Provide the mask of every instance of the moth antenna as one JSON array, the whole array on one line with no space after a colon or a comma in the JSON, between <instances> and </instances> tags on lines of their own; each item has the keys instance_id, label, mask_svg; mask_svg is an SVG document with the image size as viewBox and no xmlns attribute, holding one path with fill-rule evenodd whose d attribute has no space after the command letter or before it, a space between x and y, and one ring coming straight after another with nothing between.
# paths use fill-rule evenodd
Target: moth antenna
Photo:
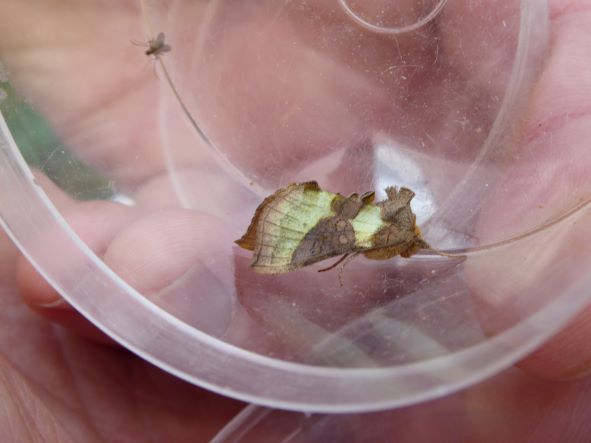
<instances>
[{"instance_id":1,"label":"moth antenna","mask_svg":"<svg viewBox=\"0 0 591 443\"><path fill-rule=\"evenodd\" d=\"M438 255L451 258L466 258L466 254L454 254L446 253L438 249L433 247L429 244L423 240L421 245L423 249L426 249L431 251Z\"/></svg>"}]
</instances>

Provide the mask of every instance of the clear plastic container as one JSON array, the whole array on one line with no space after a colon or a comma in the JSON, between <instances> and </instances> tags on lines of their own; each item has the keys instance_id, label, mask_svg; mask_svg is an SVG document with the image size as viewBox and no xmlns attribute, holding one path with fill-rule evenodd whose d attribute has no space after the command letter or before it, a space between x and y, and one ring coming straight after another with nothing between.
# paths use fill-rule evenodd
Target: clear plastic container
<instances>
[{"instance_id":1,"label":"clear plastic container","mask_svg":"<svg viewBox=\"0 0 591 443\"><path fill-rule=\"evenodd\" d=\"M2 225L41 274L84 316L129 350L185 380L228 396L264 405L295 410L336 412L377 410L427 400L477 382L516 362L553 334L588 302L589 275L572 262L590 263L590 251L565 254L589 220L587 189L566 186L546 201L552 166L536 153L554 136L550 128L531 129L525 118L547 49L548 15L545 1L524 0L493 7L486 1L364 2L353 0L215 2L172 1L161 4L141 2L141 10L117 16L125 25L79 39L84 50L67 53L43 75L43 88L7 64L9 83L3 82L0 163L0 212ZM245 230L257 205L267 195L288 183L316 179L324 189L345 194L383 189L390 184L408 186L418 194L412 204L426 239L437 248L467 255L465 261L423 253L406 260L353 260L344 271L342 288L335 272L317 273L318 265L280 276L257 275L249 268L250 256L233 243ZM153 39L162 31L170 48L147 63L143 48L130 43L144 34ZM102 243L90 242L89 222L104 233ZM558 166L568 168L578 159L566 156ZM523 140L540 130L529 146Z\"/></svg>"}]
</instances>

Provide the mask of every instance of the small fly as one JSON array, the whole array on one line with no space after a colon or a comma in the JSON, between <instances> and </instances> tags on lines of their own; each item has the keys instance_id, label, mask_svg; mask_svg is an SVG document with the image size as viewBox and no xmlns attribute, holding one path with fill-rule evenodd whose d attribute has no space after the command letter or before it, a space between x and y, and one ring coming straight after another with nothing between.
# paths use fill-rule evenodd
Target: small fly
<instances>
[{"instance_id":1,"label":"small fly","mask_svg":"<svg viewBox=\"0 0 591 443\"><path fill-rule=\"evenodd\" d=\"M165 52L169 52L171 49L170 45L165 43L165 35L163 32L159 32L156 38L151 39L147 44L149 48L145 52L146 55L151 56L151 55L158 56Z\"/></svg>"}]
</instances>

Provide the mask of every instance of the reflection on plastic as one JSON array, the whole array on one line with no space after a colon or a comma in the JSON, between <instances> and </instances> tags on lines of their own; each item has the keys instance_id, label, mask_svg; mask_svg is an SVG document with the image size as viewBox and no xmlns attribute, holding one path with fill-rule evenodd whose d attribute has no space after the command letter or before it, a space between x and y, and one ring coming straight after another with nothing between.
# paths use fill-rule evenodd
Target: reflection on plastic
<instances>
[{"instance_id":1,"label":"reflection on plastic","mask_svg":"<svg viewBox=\"0 0 591 443\"><path fill-rule=\"evenodd\" d=\"M426 15L413 17L416 20L406 25L394 26L389 26L383 21L388 19L383 16L396 16L398 11L387 11L387 7L396 4L396 1L389 0L376 2L379 5L372 5L372 1L339 0L339 3L352 20L364 28L372 32L383 34L401 34L411 32L424 26L430 22L438 16L447 2L447 0L440 0ZM359 7L377 10L376 17L365 17L357 11ZM417 3L422 6L421 2Z\"/></svg>"}]
</instances>

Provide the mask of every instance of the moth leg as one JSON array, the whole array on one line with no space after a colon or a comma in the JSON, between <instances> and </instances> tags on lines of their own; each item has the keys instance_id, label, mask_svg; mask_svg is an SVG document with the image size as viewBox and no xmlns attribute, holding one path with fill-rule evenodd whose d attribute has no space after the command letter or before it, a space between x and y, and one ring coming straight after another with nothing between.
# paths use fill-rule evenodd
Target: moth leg
<instances>
[{"instance_id":1,"label":"moth leg","mask_svg":"<svg viewBox=\"0 0 591 443\"><path fill-rule=\"evenodd\" d=\"M340 287L344 286L342 277L344 269L347 263L352 259L360 253L358 251L353 253L345 253L342 257L329 267L321 269L317 272L325 272L335 268L340 264L341 265L339 269L338 278Z\"/></svg>"},{"instance_id":2,"label":"moth leg","mask_svg":"<svg viewBox=\"0 0 591 443\"><path fill-rule=\"evenodd\" d=\"M343 255L336 261L336 262L328 267L318 270L318 272L325 272L333 269L336 267L346 259L350 254L351 253L347 253Z\"/></svg>"},{"instance_id":3,"label":"moth leg","mask_svg":"<svg viewBox=\"0 0 591 443\"><path fill-rule=\"evenodd\" d=\"M359 254L359 252L355 252L355 253L345 255L342 260L339 260L339 262L342 262L341 266L340 266L338 275L339 283L339 284L341 288L344 286L342 277L344 269L348 262L352 260L353 258Z\"/></svg>"}]
</instances>

